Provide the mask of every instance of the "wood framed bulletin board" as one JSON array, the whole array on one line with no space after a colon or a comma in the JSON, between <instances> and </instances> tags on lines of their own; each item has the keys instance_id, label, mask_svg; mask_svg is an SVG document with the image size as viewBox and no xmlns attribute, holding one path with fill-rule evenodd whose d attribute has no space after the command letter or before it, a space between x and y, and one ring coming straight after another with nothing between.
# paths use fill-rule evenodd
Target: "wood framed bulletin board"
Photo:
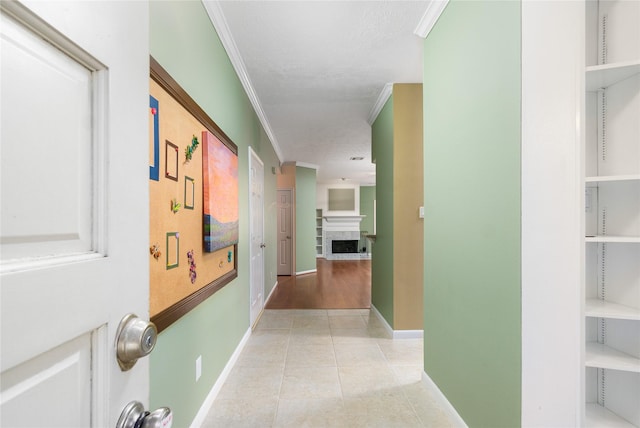
<instances>
[{"instance_id":1,"label":"wood framed bulletin board","mask_svg":"<svg viewBox=\"0 0 640 428\"><path fill-rule=\"evenodd\" d=\"M160 332L207 298L237 277L238 213L238 148L215 123L152 57L151 61L149 117L150 139L150 316Z\"/></svg>"}]
</instances>

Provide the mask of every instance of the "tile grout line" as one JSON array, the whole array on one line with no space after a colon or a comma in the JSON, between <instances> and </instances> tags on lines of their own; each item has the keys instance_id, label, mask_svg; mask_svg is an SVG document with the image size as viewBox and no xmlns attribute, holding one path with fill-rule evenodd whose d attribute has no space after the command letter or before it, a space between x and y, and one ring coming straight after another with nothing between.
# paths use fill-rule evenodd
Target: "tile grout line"
<instances>
[{"instance_id":1,"label":"tile grout line","mask_svg":"<svg viewBox=\"0 0 640 428\"><path fill-rule=\"evenodd\" d=\"M293 330L294 316L292 316L291 324L288 330L286 345L286 349L284 353L283 370L282 376L278 390L278 393L276 399L276 407L271 425L271 428L275 426L277 421L280 407L280 401L281 397L282 389L284 382L286 369L286 365L291 339L291 335Z\"/></svg>"}]
</instances>

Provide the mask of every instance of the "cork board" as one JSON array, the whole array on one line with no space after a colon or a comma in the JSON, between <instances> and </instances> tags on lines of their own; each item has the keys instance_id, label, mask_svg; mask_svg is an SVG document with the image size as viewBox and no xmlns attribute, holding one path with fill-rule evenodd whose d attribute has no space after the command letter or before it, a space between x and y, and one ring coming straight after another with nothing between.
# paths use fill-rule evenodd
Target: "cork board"
<instances>
[{"instance_id":1,"label":"cork board","mask_svg":"<svg viewBox=\"0 0 640 428\"><path fill-rule=\"evenodd\" d=\"M237 276L237 244L228 245L208 253L204 247L203 198L203 184L207 181L203 175L203 136L213 136L230 150L231 156L237 158L237 148L229 139L152 57L151 62L150 97L150 159L160 160L154 167L159 170L158 179L149 178L150 220L150 314L159 331L164 329ZM238 204L237 199L226 202L233 204Z\"/></svg>"}]
</instances>

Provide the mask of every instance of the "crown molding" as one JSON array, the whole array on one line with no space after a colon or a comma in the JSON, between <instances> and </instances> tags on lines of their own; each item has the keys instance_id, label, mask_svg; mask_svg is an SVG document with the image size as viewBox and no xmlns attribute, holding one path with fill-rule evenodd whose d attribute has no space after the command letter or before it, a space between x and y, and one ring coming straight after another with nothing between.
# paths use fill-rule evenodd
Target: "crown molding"
<instances>
[{"instance_id":1,"label":"crown molding","mask_svg":"<svg viewBox=\"0 0 640 428\"><path fill-rule=\"evenodd\" d=\"M295 164L297 166L313 169L317 170L319 169L319 165L304 162L300 162L296 161Z\"/></svg>"},{"instance_id":2,"label":"crown molding","mask_svg":"<svg viewBox=\"0 0 640 428\"><path fill-rule=\"evenodd\" d=\"M201 0L214 27L238 77L243 87L264 130L267 135L280 162L282 162L284 158L281 150L257 95L254 89L248 74L243 60L231 33L220 4L219 0Z\"/></svg>"},{"instance_id":3,"label":"crown molding","mask_svg":"<svg viewBox=\"0 0 640 428\"><path fill-rule=\"evenodd\" d=\"M386 83L379 95L377 100L369 114L367 121L369 125L373 125L379 114L382 109L391 95L393 87L393 83Z\"/></svg>"},{"instance_id":4,"label":"crown molding","mask_svg":"<svg viewBox=\"0 0 640 428\"><path fill-rule=\"evenodd\" d=\"M426 10L418 24L414 30L414 34L425 39L429 33L432 29L444 10L450 0L431 0L428 5Z\"/></svg>"}]
</instances>

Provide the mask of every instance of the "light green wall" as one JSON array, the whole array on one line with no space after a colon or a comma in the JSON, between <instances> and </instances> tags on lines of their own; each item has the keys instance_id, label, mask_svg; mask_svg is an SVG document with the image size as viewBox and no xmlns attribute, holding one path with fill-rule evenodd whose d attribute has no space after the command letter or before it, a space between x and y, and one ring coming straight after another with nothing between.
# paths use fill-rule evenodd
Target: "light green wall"
<instances>
[{"instance_id":1,"label":"light green wall","mask_svg":"<svg viewBox=\"0 0 640 428\"><path fill-rule=\"evenodd\" d=\"M521 103L520 56L520 1L453 1L448 5L424 43L424 126L425 274L424 315L425 370L470 427L512 427L520 425L521 403L520 148L520 107Z\"/></svg>"},{"instance_id":2,"label":"light green wall","mask_svg":"<svg viewBox=\"0 0 640 428\"><path fill-rule=\"evenodd\" d=\"M376 186L360 186L360 214L365 216L360 223L360 230L366 230L369 235L373 235L373 203L376 199ZM368 254L371 252L371 241L365 238L364 243L360 242L360 247L366 245Z\"/></svg>"},{"instance_id":3,"label":"light green wall","mask_svg":"<svg viewBox=\"0 0 640 428\"><path fill-rule=\"evenodd\" d=\"M296 166L296 198L296 272L304 272L316 269L316 170L311 168Z\"/></svg>"},{"instance_id":4,"label":"light green wall","mask_svg":"<svg viewBox=\"0 0 640 428\"><path fill-rule=\"evenodd\" d=\"M375 197L377 201L377 222L376 241L373 245L372 252L372 303L393 329L394 312L393 289L393 268L394 264L393 249L393 226L394 222L393 209L393 120L393 94L380 112L372 127L372 156L376 163L376 184Z\"/></svg>"},{"instance_id":5,"label":"light green wall","mask_svg":"<svg viewBox=\"0 0 640 428\"><path fill-rule=\"evenodd\" d=\"M360 214L365 215L360 224L360 230L365 231L369 234L373 234L374 228L374 201L376 197L376 186L360 186ZM367 252L370 252L371 244L370 240L365 238L360 244L359 246L366 245L367 249Z\"/></svg>"},{"instance_id":6,"label":"light green wall","mask_svg":"<svg viewBox=\"0 0 640 428\"><path fill-rule=\"evenodd\" d=\"M179 1L151 1L150 6L150 53L238 146L239 166L239 194L240 230L238 250L238 277L160 334L156 348L150 357L151 370L150 407L169 406L174 412L174 427L184 427L190 424L230 357L249 327L249 288L248 146L251 145L265 163L265 235L267 246L265 256L265 293L269 292L275 280L271 272L275 272L276 189L275 176L270 173L271 167L278 165L277 159L211 23L201 2ZM195 360L202 355L202 378L195 382Z\"/></svg>"}]
</instances>

